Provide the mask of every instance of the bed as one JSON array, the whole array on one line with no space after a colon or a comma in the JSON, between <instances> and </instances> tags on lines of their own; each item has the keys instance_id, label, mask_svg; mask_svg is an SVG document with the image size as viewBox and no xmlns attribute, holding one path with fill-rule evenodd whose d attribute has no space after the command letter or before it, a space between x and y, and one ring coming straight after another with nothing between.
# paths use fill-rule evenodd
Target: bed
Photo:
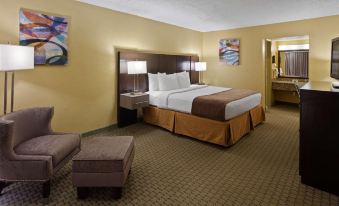
<instances>
[{"instance_id":1,"label":"bed","mask_svg":"<svg viewBox=\"0 0 339 206\"><path fill-rule=\"evenodd\" d=\"M188 88L165 91L151 91L147 92L150 98L149 101L151 105L161 108L166 109L172 110L185 113L191 113L193 100L199 96L208 95L230 90L232 88L226 88L213 86L201 85L192 85ZM224 120L228 120L233 118L246 112L254 108L260 104L261 100L261 93L257 93L247 97L231 102L226 105L225 111Z\"/></svg>"},{"instance_id":2,"label":"bed","mask_svg":"<svg viewBox=\"0 0 339 206\"><path fill-rule=\"evenodd\" d=\"M192 114L192 108L194 99L200 96L205 96L231 90L231 88L227 88L203 85L191 85L189 88L166 91L154 91L148 92L151 106L144 109L144 121L150 124L156 125L175 133L195 138L201 140L227 147L233 145L240 140L240 139L265 120L265 113L260 105L261 99L261 93L255 93L228 103L224 110L223 119L215 119Z\"/></svg>"},{"instance_id":3,"label":"bed","mask_svg":"<svg viewBox=\"0 0 339 206\"><path fill-rule=\"evenodd\" d=\"M143 108L143 118L144 122L161 127L171 132L226 147L233 145L257 126L265 120L265 114L261 104L261 93L246 90L242 90L197 84L199 77L197 72L194 67L194 62L200 61L198 57L194 55L173 55L155 54L136 52L118 52L118 60L119 76L118 83L118 94L131 91L133 84L131 76L127 74L126 62L141 59L147 61L147 70L148 74L142 75L139 81L141 90L148 93L150 98L150 106ZM190 78L187 88L170 89L158 91L151 91L150 86L149 79L151 73L156 74L163 73L172 74L186 72ZM126 126L136 121L128 121L131 119L137 119L137 111L128 111L118 105L118 125ZM214 106L208 106L224 98L228 100L228 94L234 95L245 92L247 95L235 97L232 101ZM204 111L214 112L214 116L205 115ZM209 101L210 96L214 96L215 100Z\"/></svg>"}]
</instances>

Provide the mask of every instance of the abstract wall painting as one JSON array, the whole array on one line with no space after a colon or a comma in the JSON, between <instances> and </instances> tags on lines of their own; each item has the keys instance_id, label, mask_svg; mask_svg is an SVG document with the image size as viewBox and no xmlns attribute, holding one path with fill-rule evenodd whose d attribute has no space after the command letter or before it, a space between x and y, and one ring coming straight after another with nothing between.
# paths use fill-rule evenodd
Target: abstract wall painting
<instances>
[{"instance_id":1,"label":"abstract wall painting","mask_svg":"<svg viewBox=\"0 0 339 206\"><path fill-rule=\"evenodd\" d=\"M238 39L221 39L219 42L219 57L220 61L227 63L225 64L234 65L239 65L240 63L240 40Z\"/></svg>"},{"instance_id":2,"label":"abstract wall painting","mask_svg":"<svg viewBox=\"0 0 339 206\"><path fill-rule=\"evenodd\" d=\"M67 45L68 31L68 22L67 18L63 17L53 16L40 13L25 9L20 9L20 45L27 46L35 46L35 55L34 59L36 65L66 65L68 62L68 49Z\"/></svg>"}]
</instances>

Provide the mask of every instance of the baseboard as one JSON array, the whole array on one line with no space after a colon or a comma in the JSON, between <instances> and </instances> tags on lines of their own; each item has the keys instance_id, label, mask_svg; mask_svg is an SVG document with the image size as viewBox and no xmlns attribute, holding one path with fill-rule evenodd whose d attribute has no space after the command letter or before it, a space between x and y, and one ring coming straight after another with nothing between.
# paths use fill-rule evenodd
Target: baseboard
<instances>
[{"instance_id":1,"label":"baseboard","mask_svg":"<svg viewBox=\"0 0 339 206\"><path fill-rule=\"evenodd\" d=\"M85 137L95 135L99 133L100 133L110 130L118 128L117 124L114 124L103 128L101 128L94 130L86 132L81 134L82 137Z\"/></svg>"}]
</instances>

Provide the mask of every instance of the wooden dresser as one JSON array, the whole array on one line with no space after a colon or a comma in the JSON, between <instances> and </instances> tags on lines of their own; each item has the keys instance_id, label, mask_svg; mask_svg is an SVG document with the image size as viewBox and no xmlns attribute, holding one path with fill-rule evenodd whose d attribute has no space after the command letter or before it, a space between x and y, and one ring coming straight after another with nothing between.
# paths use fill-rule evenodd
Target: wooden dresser
<instances>
[{"instance_id":1,"label":"wooden dresser","mask_svg":"<svg viewBox=\"0 0 339 206\"><path fill-rule=\"evenodd\" d=\"M300 148L299 171L302 183L339 195L339 92L332 91L332 87L330 82L310 82L302 87L300 91L301 98L300 105Z\"/></svg>"}]
</instances>

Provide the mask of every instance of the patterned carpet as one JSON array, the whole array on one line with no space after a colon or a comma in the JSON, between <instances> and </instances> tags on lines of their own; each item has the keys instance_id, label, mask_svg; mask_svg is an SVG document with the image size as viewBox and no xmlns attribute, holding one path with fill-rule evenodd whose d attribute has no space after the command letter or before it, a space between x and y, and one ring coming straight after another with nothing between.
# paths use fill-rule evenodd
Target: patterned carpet
<instances>
[{"instance_id":1,"label":"patterned carpet","mask_svg":"<svg viewBox=\"0 0 339 206\"><path fill-rule=\"evenodd\" d=\"M40 184L24 183L13 184L4 190L4 194L0 198L0 205L243 205L325 205L339 205L339 197L301 184L298 172L298 121L299 117L297 109L288 107L278 107L270 110L267 114L267 121L258 127L234 146L227 149L198 141L192 139L174 135L161 129L141 123L122 129L117 129L99 134L102 135L134 135L136 142L136 154L132 169L121 199L117 201L112 199L110 189L98 189L92 190L89 199L79 201L76 197L76 191L71 182L71 167L70 163L58 173L52 181L52 189L50 199L41 199L41 188ZM89 138L96 138L92 136L83 138L84 142Z\"/></svg>"}]
</instances>

